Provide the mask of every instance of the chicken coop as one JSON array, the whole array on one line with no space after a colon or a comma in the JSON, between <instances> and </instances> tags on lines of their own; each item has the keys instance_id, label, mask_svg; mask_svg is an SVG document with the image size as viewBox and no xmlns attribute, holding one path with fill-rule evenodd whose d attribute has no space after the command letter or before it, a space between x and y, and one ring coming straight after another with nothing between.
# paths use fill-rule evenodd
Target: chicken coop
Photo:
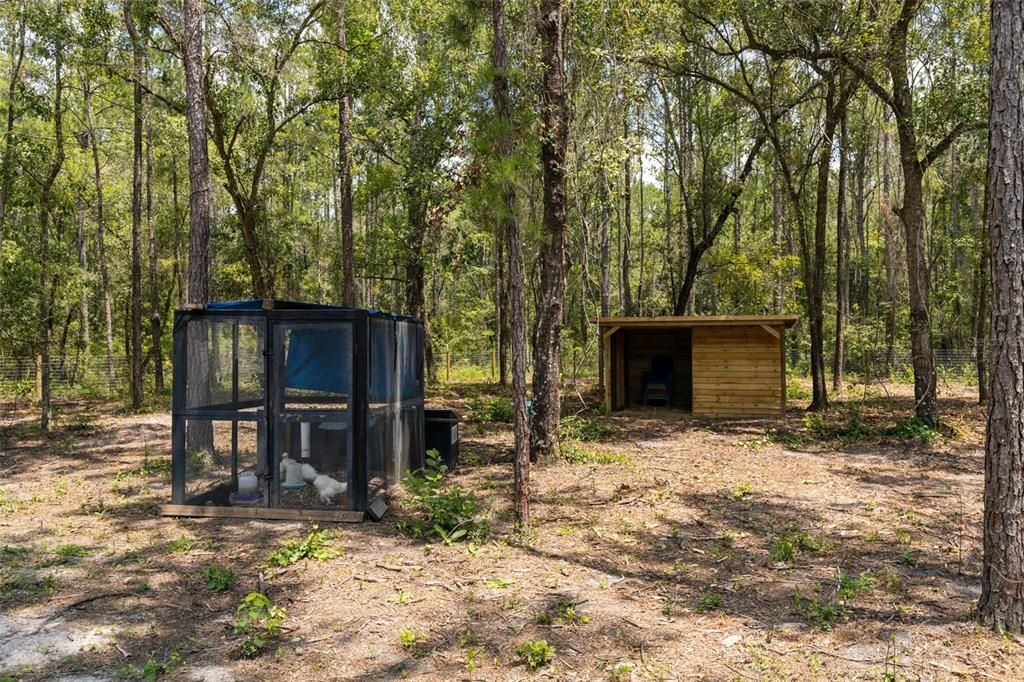
<instances>
[{"instance_id":1,"label":"chicken coop","mask_svg":"<svg viewBox=\"0 0 1024 682\"><path fill-rule=\"evenodd\" d=\"M250 300L184 308L175 311L173 344L172 449L172 503L161 507L165 515L344 521L361 521L368 510L376 518L383 493L409 471L423 466L424 412L423 324L418 319L379 311L284 301Z\"/></svg>"}]
</instances>

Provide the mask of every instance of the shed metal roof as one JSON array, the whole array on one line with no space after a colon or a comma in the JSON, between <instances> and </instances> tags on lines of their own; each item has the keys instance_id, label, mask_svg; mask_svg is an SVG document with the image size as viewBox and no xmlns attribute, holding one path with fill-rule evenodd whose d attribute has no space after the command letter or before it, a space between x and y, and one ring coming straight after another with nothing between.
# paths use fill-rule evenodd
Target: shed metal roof
<instances>
[{"instance_id":1,"label":"shed metal roof","mask_svg":"<svg viewBox=\"0 0 1024 682\"><path fill-rule=\"evenodd\" d=\"M798 315L749 315L707 316L694 316L623 317L598 317L598 325L603 328L676 328L761 325L789 328L798 323L800 319Z\"/></svg>"}]
</instances>

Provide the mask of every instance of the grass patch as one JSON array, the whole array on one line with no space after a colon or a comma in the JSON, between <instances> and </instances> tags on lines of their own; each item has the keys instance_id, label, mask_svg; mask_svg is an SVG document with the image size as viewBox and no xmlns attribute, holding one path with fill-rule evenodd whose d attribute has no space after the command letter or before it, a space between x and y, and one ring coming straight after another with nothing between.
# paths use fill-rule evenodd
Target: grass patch
<instances>
[{"instance_id":1,"label":"grass patch","mask_svg":"<svg viewBox=\"0 0 1024 682\"><path fill-rule=\"evenodd\" d=\"M487 422L512 423L514 419L514 403L508 399L500 397L491 397L489 398L471 398L466 401L467 413L467 420L477 425L478 430L482 430L482 425Z\"/></svg>"},{"instance_id":2,"label":"grass patch","mask_svg":"<svg viewBox=\"0 0 1024 682\"><path fill-rule=\"evenodd\" d=\"M561 444L562 457L571 464L589 464L630 466L632 462L627 454L616 452L607 452L581 446L577 441L566 441Z\"/></svg>"},{"instance_id":3,"label":"grass patch","mask_svg":"<svg viewBox=\"0 0 1024 682\"><path fill-rule=\"evenodd\" d=\"M617 434L619 430L615 427L603 424L599 422L578 416L571 415L561 419L559 425L561 439L585 442L595 442L603 440Z\"/></svg>"}]
</instances>

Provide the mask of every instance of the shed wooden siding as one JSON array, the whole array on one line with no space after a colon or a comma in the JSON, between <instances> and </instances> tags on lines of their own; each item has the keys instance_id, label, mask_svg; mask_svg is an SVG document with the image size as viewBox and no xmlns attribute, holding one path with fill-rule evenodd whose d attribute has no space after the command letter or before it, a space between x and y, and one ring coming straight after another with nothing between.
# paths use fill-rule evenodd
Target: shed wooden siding
<instances>
[{"instance_id":1,"label":"shed wooden siding","mask_svg":"<svg viewBox=\"0 0 1024 682\"><path fill-rule=\"evenodd\" d=\"M741 325L743 326L694 327L692 340L693 414L700 416L778 416L785 412L785 379L783 349L784 328L764 325Z\"/></svg>"}]
</instances>

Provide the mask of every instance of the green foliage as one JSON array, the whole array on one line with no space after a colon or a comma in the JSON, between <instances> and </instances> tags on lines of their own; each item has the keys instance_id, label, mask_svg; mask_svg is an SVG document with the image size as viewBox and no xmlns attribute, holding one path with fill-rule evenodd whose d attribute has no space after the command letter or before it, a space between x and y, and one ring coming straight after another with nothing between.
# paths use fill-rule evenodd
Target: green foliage
<instances>
[{"instance_id":1,"label":"green foliage","mask_svg":"<svg viewBox=\"0 0 1024 682\"><path fill-rule=\"evenodd\" d=\"M585 447L574 441L562 441L561 446L561 455L568 462L574 464L598 464L602 465L615 464L623 466L630 466L632 462L628 455L618 452L609 452Z\"/></svg>"},{"instance_id":2,"label":"green foliage","mask_svg":"<svg viewBox=\"0 0 1024 682\"><path fill-rule=\"evenodd\" d=\"M832 601L822 601L817 598L807 598L796 588L793 598L794 609L798 615L815 624L822 630L830 630L839 622L845 621L849 618L851 611L843 605Z\"/></svg>"},{"instance_id":3,"label":"green foliage","mask_svg":"<svg viewBox=\"0 0 1024 682\"><path fill-rule=\"evenodd\" d=\"M753 492L753 488L749 482L743 482L735 487L732 491L731 494L732 499L737 500L741 500L747 497Z\"/></svg>"},{"instance_id":4,"label":"green foliage","mask_svg":"<svg viewBox=\"0 0 1024 682\"><path fill-rule=\"evenodd\" d=\"M207 588L213 591L228 591L235 583L236 577L235 573L232 569L217 565L209 565L202 568L201 573Z\"/></svg>"},{"instance_id":5,"label":"green foliage","mask_svg":"<svg viewBox=\"0 0 1024 682\"><path fill-rule=\"evenodd\" d=\"M711 588L704 588L701 592L702 595L696 607L697 613L706 613L710 611L718 609L722 603L723 596L718 590Z\"/></svg>"},{"instance_id":6,"label":"green foliage","mask_svg":"<svg viewBox=\"0 0 1024 682\"><path fill-rule=\"evenodd\" d=\"M839 577L837 594L841 598L847 601L858 595L864 594L868 594L874 591L878 581L870 572L863 572L858 575L852 575L840 573Z\"/></svg>"},{"instance_id":7,"label":"green foliage","mask_svg":"<svg viewBox=\"0 0 1024 682\"><path fill-rule=\"evenodd\" d=\"M178 651L174 651L165 659L158 659L152 653L142 667L130 664L125 665L117 669L116 674L119 678L151 682L169 674L183 663L183 659Z\"/></svg>"},{"instance_id":8,"label":"green foliage","mask_svg":"<svg viewBox=\"0 0 1024 682\"><path fill-rule=\"evenodd\" d=\"M409 649L414 647L417 644L426 641L426 636L422 633L409 629L402 629L399 633L399 640L403 648Z\"/></svg>"},{"instance_id":9,"label":"green foliage","mask_svg":"<svg viewBox=\"0 0 1024 682\"><path fill-rule=\"evenodd\" d=\"M467 420L481 426L487 422L512 423L514 419L514 404L510 400L500 397L492 397L488 398L471 398L465 403L468 410Z\"/></svg>"},{"instance_id":10,"label":"green foliage","mask_svg":"<svg viewBox=\"0 0 1024 682\"><path fill-rule=\"evenodd\" d=\"M770 549L770 556L773 561L790 563L794 561L796 556L796 549L790 537L778 537L772 543Z\"/></svg>"},{"instance_id":11,"label":"green foliage","mask_svg":"<svg viewBox=\"0 0 1024 682\"><path fill-rule=\"evenodd\" d=\"M240 652L243 658L257 658L283 633L283 625L286 611L281 607L275 606L263 593L253 592L243 598L238 608L234 622L234 633L245 636L240 646Z\"/></svg>"},{"instance_id":12,"label":"green foliage","mask_svg":"<svg viewBox=\"0 0 1024 682\"><path fill-rule=\"evenodd\" d=\"M619 430L612 426L578 416L572 415L561 418L560 425L560 439L584 442L594 442L604 440L617 434Z\"/></svg>"},{"instance_id":13,"label":"green foliage","mask_svg":"<svg viewBox=\"0 0 1024 682\"><path fill-rule=\"evenodd\" d=\"M341 554L342 550L330 546L330 542L325 532L314 525L304 539L287 541L269 555L267 562L269 566L285 567L307 559L322 561L333 559Z\"/></svg>"},{"instance_id":14,"label":"green foliage","mask_svg":"<svg viewBox=\"0 0 1024 682\"><path fill-rule=\"evenodd\" d=\"M515 650L516 654L529 670L535 670L548 664L554 657L556 652L554 647L545 640L529 640L520 644Z\"/></svg>"},{"instance_id":15,"label":"green foliage","mask_svg":"<svg viewBox=\"0 0 1024 682\"><path fill-rule=\"evenodd\" d=\"M805 552L818 553L828 551L832 548L831 543L822 535L815 536L800 530L791 524L787 524L783 529L781 534L773 540L770 546L770 556L773 561L791 563L795 561L799 552Z\"/></svg>"},{"instance_id":16,"label":"green foliage","mask_svg":"<svg viewBox=\"0 0 1024 682\"><path fill-rule=\"evenodd\" d=\"M426 464L423 469L409 474L403 481L417 518L399 523L401 529L417 539L438 540L447 546L463 540L477 541L489 535L490 526L475 495L447 481L447 468L436 449L426 452Z\"/></svg>"}]
</instances>

